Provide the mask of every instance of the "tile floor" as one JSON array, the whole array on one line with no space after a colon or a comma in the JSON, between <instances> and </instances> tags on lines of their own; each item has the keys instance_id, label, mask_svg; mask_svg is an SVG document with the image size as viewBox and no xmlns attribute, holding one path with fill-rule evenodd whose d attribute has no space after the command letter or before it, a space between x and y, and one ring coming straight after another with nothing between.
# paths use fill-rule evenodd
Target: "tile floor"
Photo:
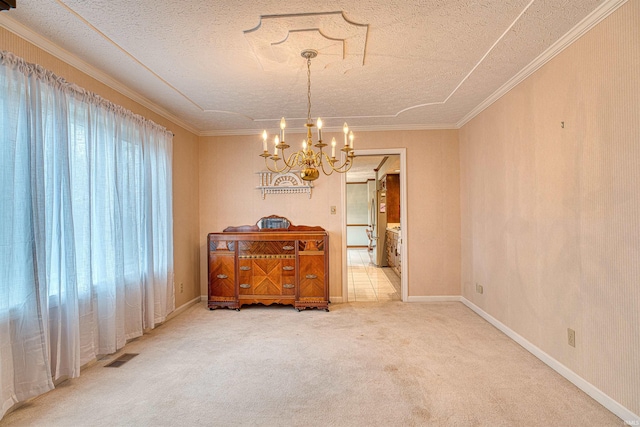
<instances>
[{"instance_id":1,"label":"tile floor","mask_svg":"<svg viewBox=\"0 0 640 427\"><path fill-rule=\"evenodd\" d=\"M348 301L368 301L372 302L383 301L401 300L401 289L400 278L388 267L380 268L376 267L372 260L372 253L365 248L347 248L348 262Z\"/></svg>"}]
</instances>

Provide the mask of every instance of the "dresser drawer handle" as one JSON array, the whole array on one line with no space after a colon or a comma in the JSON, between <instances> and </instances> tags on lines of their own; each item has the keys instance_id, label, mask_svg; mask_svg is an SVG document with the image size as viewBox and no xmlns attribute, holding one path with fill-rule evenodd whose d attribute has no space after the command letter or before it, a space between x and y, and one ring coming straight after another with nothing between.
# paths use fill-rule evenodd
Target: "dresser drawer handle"
<instances>
[{"instance_id":1,"label":"dresser drawer handle","mask_svg":"<svg viewBox=\"0 0 640 427\"><path fill-rule=\"evenodd\" d=\"M247 289L251 287L251 285L249 284L244 283L239 285L241 287L239 288Z\"/></svg>"},{"instance_id":2,"label":"dresser drawer handle","mask_svg":"<svg viewBox=\"0 0 640 427\"><path fill-rule=\"evenodd\" d=\"M283 266L283 270L287 271L291 271L294 270L294 267L292 266Z\"/></svg>"},{"instance_id":3,"label":"dresser drawer handle","mask_svg":"<svg viewBox=\"0 0 640 427\"><path fill-rule=\"evenodd\" d=\"M293 250L294 248L294 246L286 245L287 246L283 246L282 249L285 250Z\"/></svg>"},{"instance_id":4,"label":"dresser drawer handle","mask_svg":"<svg viewBox=\"0 0 640 427\"><path fill-rule=\"evenodd\" d=\"M283 284L283 288L288 289L292 289L296 286L294 284L286 283L288 284Z\"/></svg>"},{"instance_id":5,"label":"dresser drawer handle","mask_svg":"<svg viewBox=\"0 0 640 427\"><path fill-rule=\"evenodd\" d=\"M219 279L226 279L229 277L226 275L222 274L218 274L216 277Z\"/></svg>"},{"instance_id":6,"label":"dresser drawer handle","mask_svg":"<svg viewBox=\"0 0 640 427\"><path fill-rule=\"evenodd\" d=\"M318 276L313 274L309 274L305 276L307 279L317 279Z\"/></svg>"},{"instance_id":7,"label":"dresser drawer handle","mask_svg":"<svg viewBox=\"0 0 640 427\"><path fill-rule=\"evenodd\" d=\"M251 270L251 267L249 266L241 266L240 269L242 271L247 271Z\"/></svg>"}]
</instances>

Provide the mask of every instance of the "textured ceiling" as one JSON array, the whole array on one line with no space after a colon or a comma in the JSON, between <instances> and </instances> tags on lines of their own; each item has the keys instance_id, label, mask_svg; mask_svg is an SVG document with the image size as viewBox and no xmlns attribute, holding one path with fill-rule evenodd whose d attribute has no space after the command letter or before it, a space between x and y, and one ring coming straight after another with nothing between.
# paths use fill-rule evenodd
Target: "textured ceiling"
<instances>
[{"instance_id":1,"label":"textured ceiling","mask_svg":"<svg viewBox=\"0 0 640 427\"><path fill-rule=\"evenodd\" d=\"M289 128L301 129L307 113L306 62L299 53L304 48L318 49L319 56L312 60L312 117L322 116L328 131L339 130L344 120L355 130L455 128L565 35L600 13L624 2L620 0L358 0L339 1L313 0L200 1L158 2L154 0L19 0L17 9L1 13L0 24L37 42L40 36L54 44L48 50L77 58L135 92L147 104L199 134L256 134L264 128L275 131L280 117L285 115Z\"/></svg>"},{"instance_id":2,"label":"textured ceiling","mask_svg":"<svg viewBox=\"0 0 640 427\"><path fill-rule=\"evenodd\" d=\"M357 160L350 171L346 173L346 182L351 183L363 183L367 181L376 179L376 169L380 168L381 165L384 164L384 170L394 172L399 171L401 167L399 155L362 155L357 156Z\"/></svg>"}]
</instances>

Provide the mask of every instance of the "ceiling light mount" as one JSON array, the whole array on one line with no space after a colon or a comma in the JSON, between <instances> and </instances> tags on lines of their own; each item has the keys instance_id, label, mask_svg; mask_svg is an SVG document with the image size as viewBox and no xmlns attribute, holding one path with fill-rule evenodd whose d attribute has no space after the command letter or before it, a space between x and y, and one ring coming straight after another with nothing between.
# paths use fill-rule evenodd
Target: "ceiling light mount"
<instances>
[{"instance_id":1,"label":"ceiling light mount","mask_svg":"<svg viewBox=\"0 0 640 427\"><path fill-rule=\"evenodd\" d=\"M305 49L301 51L301 56L306 59L309 60L314 58L317 57L318 53L318 51L313 49Z\"/></svg>"}]
</instances>

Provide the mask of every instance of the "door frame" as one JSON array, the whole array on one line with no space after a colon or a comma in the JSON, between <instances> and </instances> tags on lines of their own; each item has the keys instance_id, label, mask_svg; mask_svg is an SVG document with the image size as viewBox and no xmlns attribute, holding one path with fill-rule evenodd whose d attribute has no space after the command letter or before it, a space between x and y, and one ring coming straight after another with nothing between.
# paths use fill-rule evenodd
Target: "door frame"
<instances>
[{"instance_id":1,"label":"door frame","mask_svg":"<svg viewBox=\"0 0 640 427\"><path fill-rule=\"evenodd\" d=\"M408 203L407 192L406 148L388 148L384 149L365 149L355 150L354 154L357 156L374 155L400 155L400 204L401 212L400 216L401 224L401 260L402 264L401 285L401 298L404 303L408 300L408 278L409 274L408 261L408 234L407 207ZM348 302L348 270L347 241L346 236L347 228L346 213L347 209L346 190L346 174L341 174L342 236L342 302Z\"/></svg>"}]
</instances>

